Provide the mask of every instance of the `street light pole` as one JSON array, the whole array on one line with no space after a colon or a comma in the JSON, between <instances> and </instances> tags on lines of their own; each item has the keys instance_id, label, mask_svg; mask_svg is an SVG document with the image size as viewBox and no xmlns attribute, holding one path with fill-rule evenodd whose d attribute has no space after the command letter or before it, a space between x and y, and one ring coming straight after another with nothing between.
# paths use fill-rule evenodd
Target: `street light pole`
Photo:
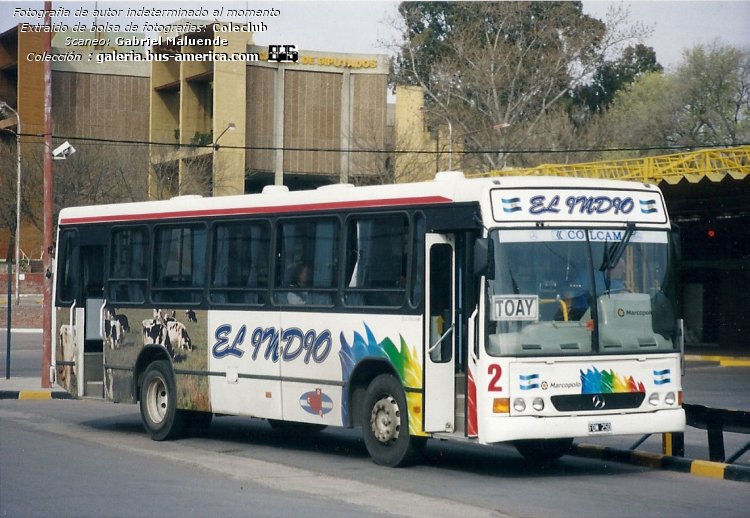
<instances>
[{"instance_id":1,"label":"street light pole","mask_svg":"<svg viewBox=\"0 0 750 518\"><path fill-rule=\"evenodd\" d=\"M212 168L213 182L213 190L215 195L216 189L215 185L216 181L217 159L217 152L219 148L218 142L223 135L228 131L235 131L235 124L230 122L222 132L216 139L213 144Z\"/></svg>"},{"instance_id":2,"label":"street light pole","mask_svg":"<svg viewBox=\"0 0 750 518\"><path fill-rule=\"evenodd\" d=\"M17 122L16 134L17 142L17 183L16 232L15 255L16 268L15 277L15 304L19 306L20 302L19 282L20 264L21 208L21 182L22 178L21 161L21 137L22 129L21 120L18 112L5 102L0 102L0 110L6 109L10 111L15 115Z\"/></svg>"},{"instance_id":3,"label":"street light pole","mask_svg":"<svg viewBox=\"0 0 750 518\"><path fill-rule=\"evenodd\" d=\"M449 134L449 166L448 170L453 170L452 163L453 165L453 143L452 124L449 118L442 114L435 111L422 108L422 111L425 112L430 113L439 117L440 117L447 122Z\"/></svg>"},{"instance_id":4,"label":"street light pole","mask_svg":"<svg viewBox=\"0 0 750 518\"><path fill-rule=\"evenodd\" d=\"M449 139L449 170L453 170L452 166L453 160L453 139L452 124L449 118L445 115L435 111L427 109L423 107L421 111L435 115L442 118L448 123ZM498 130L506 128L511 125L508 123L501 123L499 124L463 133L458 136L458 138L488 130Z\"/></svg>"}]
</instances>

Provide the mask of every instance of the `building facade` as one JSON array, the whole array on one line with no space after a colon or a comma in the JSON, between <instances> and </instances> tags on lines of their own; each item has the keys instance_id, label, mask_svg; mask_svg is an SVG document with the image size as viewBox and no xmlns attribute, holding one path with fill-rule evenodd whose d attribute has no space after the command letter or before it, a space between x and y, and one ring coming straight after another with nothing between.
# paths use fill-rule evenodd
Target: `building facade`
<instances>
[{"instance_id":1,"label":"building facade","mask_svg":"<svg viewBox=\"0 0 750 518\"><path fill-rule=\"evenodd\" d=\"M153 52L173 56L168 61L152 61L150 96L150 141L168 144L151 148L151 162L154 172L149 187L150 197L159 198L182 194L226 195L260 191L264 185L286 185L293 190L340 182L373 182L388 166L386 130L388 59L385 55L338 54L299 50L296 62L275 62L268 59L268 47L255 46L247 32L219 32L226 44L216 45L214 24L204 22L204 26L198 31L186 35L186 42L201 40L212 42L206 45L167 45L154 47ZM210 52L245 53L258 58L245 61L199 61L175 59L175 55L206 54Z\"/></svg>"},{"instance_id":2,"label":"building facade","mask_svg":"<svg viewBox=\"0 0 750 518\"><path fill-rule=\"evenodd\" d=\"M104 39L114 42L117 36L134 37L132 33L84 33L56 33L52 40L52 54L76 54L81 56L80 61L52 61L52 130L54 147L68 139L78 151L75 161L54 161L56 211L62 205L76 203L76 195L91 194L91 198L111 199L117 188L105 184L114 182L115 175L128 184L122 191L144 194L147 182L148 148L144 145L118 146L116 141L146 141L148 137L148 86L149 66L143 62L115 62L103 64L97 62L97 55L114 51L141 51L134 47L111 46L103 47L67 46L66 38L73 35L78 39ZM22 199L21 248L25 257L36 259L41 258L43 198L42 165L44 122L44 62L33 57L44 52L43 33L22 32L18 25L0 35L0 99L17 111L22 122ZM4 162L11 160L15 163L17 122L12 112L0 115L0 140ZM10 191L15 201L15 169L3 168L2 190ZM9 225L0 227L0 250L6 251L11 234ZM110 191L103 196L91 190L98 182L102 191ZM101 140L97 145L77 138ZM76 187L76 178L84 184Z\"/></svg>"}]
</instances>

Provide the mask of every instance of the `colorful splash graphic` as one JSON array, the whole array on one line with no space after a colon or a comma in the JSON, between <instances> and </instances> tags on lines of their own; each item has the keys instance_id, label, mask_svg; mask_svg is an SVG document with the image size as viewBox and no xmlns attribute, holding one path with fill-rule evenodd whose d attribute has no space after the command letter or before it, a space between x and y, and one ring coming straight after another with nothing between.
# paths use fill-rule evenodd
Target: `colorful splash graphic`
<instances>
[{"instance_id":1,"label":"colorful splash graphic","mask_svg":"<svg viewBox=\"0 0 750 518\"><path fill-rule=\"evenodd\" d=\"M585 374L581 369L580 376L582 387L582 394L611 393L645 392L645 388L642 382L636 382L631 375L629 378L615 374L613 370L605 371L607 370L600 371L594 367L592 369L588 369Z\"/></svg>"},{"instance_id":2,"label":"colorful splash graphic","mask_svg":"<svg viewBox=\"0 0 750 518\"><path fill-rule=\"evenodd\" d=\"M399 335L401 349L399 350L390 338L386 337L379 343L365 322L366 338L354 331L354 339L352 343L347 342L343 332L340 334L341 348L339 354L342 367L343 382L348 382L355 365L365 357L378 357L388 359L393 365L399 374L405 387L422 390L422 369L417 357L417 352L415 348L409 349L402 336ZM406 397L409 410L409 428L411 434L419 434L421 430L422 393L407 392ZM348 412L346 398L342 398L342 422L347 422Z\"/></svg>"}]
</instances>

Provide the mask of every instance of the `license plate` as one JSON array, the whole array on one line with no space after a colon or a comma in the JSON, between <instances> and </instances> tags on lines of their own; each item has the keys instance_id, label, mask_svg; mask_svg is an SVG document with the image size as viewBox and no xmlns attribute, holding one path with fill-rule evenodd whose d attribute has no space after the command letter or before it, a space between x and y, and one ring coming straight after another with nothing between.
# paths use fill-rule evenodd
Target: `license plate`
<instances>
[{"instance_id":1,"label":"license plate","mask_svg":"<svg viewBox=\"0 0 750 518\"><path fill-rule=\"evenodd\" d=\"M605 434L612 433L612 427L611 422L594 422L588 424L589 430L589 434Z\"/></svg>"}]
</instances>

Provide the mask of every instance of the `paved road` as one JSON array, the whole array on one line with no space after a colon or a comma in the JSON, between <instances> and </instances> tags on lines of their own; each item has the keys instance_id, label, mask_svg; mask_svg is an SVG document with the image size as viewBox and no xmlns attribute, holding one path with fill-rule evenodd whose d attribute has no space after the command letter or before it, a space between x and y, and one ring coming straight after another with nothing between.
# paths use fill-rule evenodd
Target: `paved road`
<instances>
[{"instance_id":1,"label":"paved road","mask_svg":"<svg viewBox=\"0 0 750 518\"><path fill-rule=\"evenodd\" d=\"M42 333L34 331L13 331L11 334L11 356L10 371L11 377L41 377L42 342ZM5 329L0 332L0 377L6 378L7 350L7 333Z\"/></svg>"},{"instance_id":2,"label":"paved road","mask_svg":"<svg viewBox=\"0 0 750 518\"><path fill-rule=\"evenodd\" d=\"M111 516L373 516L485 517L489 516L745 516L750 503L748 484L590 459L567 456L551 467L541 468L524 461L511 447L489 447L430 441L423 463L412 468L392 469L375 466L368 457L358 431L330 429L313 436L278 435L264 421L239 417L217 418L208 436L158 443L150 440L142 427L137 406L73 400L3 401L0 407L0 434L4 441L0 454L0 515Z\"/></svg>"},{"instance_id":3,"label":"paved road","mask_svg":"<svg viewBox=\"0 0 750 518\"><path fill-rule=\"evenodd\" d=\"M719 408L727 408L750 411L750 367L723 367L715 362L688 362L683 384L685 402ZM14 332L11 339L11 378L26 377L40 378L42 333ZM687 428L685 440L686 457L696 459L708 459L707 433L703 430ZM641 436L619 436L613 437L587 438L584 442L629 449ZM728 458L750 440L750 436L733 433L725 433L725 449ZM640 451L659 453L662 447L660 434L650 438L637 449ZM3 331L0 338L0 378L5 379L6 335ZM737 465L750 466L750 452L747 452L737 461Z\"/></svg>"}]
</instances>

